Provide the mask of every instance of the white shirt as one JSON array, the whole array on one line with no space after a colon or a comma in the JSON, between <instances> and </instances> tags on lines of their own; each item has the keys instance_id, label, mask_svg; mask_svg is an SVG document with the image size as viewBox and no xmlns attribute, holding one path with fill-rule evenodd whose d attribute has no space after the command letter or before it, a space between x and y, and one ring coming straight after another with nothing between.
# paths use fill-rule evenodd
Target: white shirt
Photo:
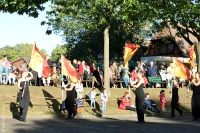
<instances>
[{"instance_id":1,"label":"white shirt","mask_svg":"<svg viewBox=\"0 0 200 133\"><path fill-rule=\"evenodd\" d=\"M91 99L95 99L96 97L96 92L95 91L91 91L90 93L90 97Z\"/></svg>"},{"instance_id":2,"label":"white shirt","mask_svg":"<svg viewBox=\"0 0 200 133\"><path fill-rule=\"evenodd\" d=\"M83 92L83 88L82 83L80 84L81 83L76 83L75 86L76 92L79 93Z\"/></svg>"},{"instance_id":3,"label":"white shirt","mask_svg":"<svg viewBox=\"0 0 200 133\"><path fill-rule=\"evenodd\" d=\"M101 100L105 102L109 101L108 100L108 98L106 93L101 93Z\"/></svg>"}]
</instances>

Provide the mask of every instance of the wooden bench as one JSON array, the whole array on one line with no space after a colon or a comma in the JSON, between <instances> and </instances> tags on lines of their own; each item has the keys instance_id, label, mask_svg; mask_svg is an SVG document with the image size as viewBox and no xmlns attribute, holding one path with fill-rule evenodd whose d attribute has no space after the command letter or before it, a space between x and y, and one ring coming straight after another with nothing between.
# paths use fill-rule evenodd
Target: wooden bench
<instances>
[{"instance_id":1,"label":"wooden bench","mask_svg":"<svg viewBox=\"0 0 200 133\"><path fill-rule=\"evenodd\" d=\"M88 88L88 83L92 82L92 80L83 80L81 81L86 83L86 88Z\"/></svg>"},{"instance_id":2,"label":"wooden bench","mask_svg":"<svg viewBox=\"0 0 200 133\"><path fill-rule=\"evenodd\" d=\"M122 82L123 83L125 82L122 80L117 80L116 82L120 84L120 88L123 88Z\"/></svg>"},{"instance_id":3,"label":"wooden bench","mask_svg":"<svg viewBox=\"0 0 200 133\"><path fill-rule=\"evenodd\" d=\"M162 81L161 77L153 76L155 77L148 77L148 81L151 85L152 83L154 87L156 86L154 84L158 83L163 84L167 83L163 81Z\"/></svg>"},{"instance_id":4,"label":"wooden bench","mask_svg":"<svg viewBox=\"0 0 200 133\"><path fill-rule=\"evenodd\" d=\"M86 88L88 88L88 83L92 82L92 80L88 79L84 79L85 75L84 77L84 74L79 74L82 82L85 83L86 83Z\"/></svg>"}]
</instances>

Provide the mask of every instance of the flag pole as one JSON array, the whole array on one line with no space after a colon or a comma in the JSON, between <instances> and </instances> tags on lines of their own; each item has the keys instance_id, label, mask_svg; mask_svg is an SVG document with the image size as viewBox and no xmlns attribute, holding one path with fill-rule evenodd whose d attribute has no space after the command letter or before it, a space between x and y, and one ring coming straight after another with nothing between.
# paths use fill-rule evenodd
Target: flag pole
<instances>
[{"instance_id":1,"label":"flag pole","mask_svg":"<svg viewBox=\"0 0 200 133\"><path fill-rule=\"evenodd\" d=\"M63 81L63 68L62 55L61 56L61 76L62 74L61 81L61 87L63 87L64 86ZM62 91L62 95L61 93L62 97L62 103L64 99L63 89L61 89Z\"/></svg>"},{"instance_id":2,"label":"flag pole","mask_svg":"<svg viewBox=\"0 0 200 133\"><path fill-rule=\"evenodd\" d=\"M170 90L171 88L170 93L171 91L170 96L171 100L172 98L172 90L174 77L174 65L175 67L174 62L174 57L173 59L173 71L172 69L173 73L173 76L171 81L171 85Z\"/></svg>"}]
</instances>

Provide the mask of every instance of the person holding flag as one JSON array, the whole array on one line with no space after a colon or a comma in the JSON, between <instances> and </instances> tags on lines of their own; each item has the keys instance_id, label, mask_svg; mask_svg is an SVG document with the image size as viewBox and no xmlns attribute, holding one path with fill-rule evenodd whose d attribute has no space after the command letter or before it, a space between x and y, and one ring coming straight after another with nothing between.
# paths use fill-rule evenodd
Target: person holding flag
<instances>
[{"instance_id":1,"label":"person holding flag","mask_svg":"<svg viewBox=\"0 0 200 133\"><path fill-rule=\"evenodd\" d=\"M32 73L27 71L28 70L23 70L21 76L21 77L18 81L18 87L20 91L19 92L19 98L20 114L20 121L25 122L26 122L26 118L28 109L28 107L30 100L29 85L29 79L30 81L33 77Z\"/></svg>"},{"instance_id":2,"label":"person holding flag","mask_svg":"<svg viewBox=\"0 0 200 133\"><path fill-rule=\"evenodd\" d=\"M199 122L200 118L200 74L198 71L195 75L195 79L192 80L193 88L192 86L193 93L191 103L192 110L193 120L197 121L198 120Z\"/></svg>"},{"instance_id":3,"label":"person holding flag","mask_svg":"<svg viewBox=\"0 0 200 133\"><path fill-rule=\"evenodd\" d=\"M76 84L70 79L70 83L66 84L68 85L62 87L62 89L66 91L65 107L66 111L67 109L68 114L67 119L72 119L74 118L76 114L75 107L75 100L77 96L77 94L75 88Z\"/></svg>"},{"instance_id":4,"label":"person holding flag","mask_svg":"<svg viewBox=\"0 0 200 133\"><path fill-rule=\"evenodd\" d=\"M62 89L67 91L66 94L67 97L65 101L65 106L68 112L68 116L67 119L73 119L76 113L75 108L75 99L77 96L76 89L75 91L76 87L76 83L80 82L80 77L77 71L73 66L70 61L66 59L62 54L61 56L61 69L62 75L69 76L69 79L70 83L65 86L64 84L62 88Z\"/></svg>"}]
</instances>

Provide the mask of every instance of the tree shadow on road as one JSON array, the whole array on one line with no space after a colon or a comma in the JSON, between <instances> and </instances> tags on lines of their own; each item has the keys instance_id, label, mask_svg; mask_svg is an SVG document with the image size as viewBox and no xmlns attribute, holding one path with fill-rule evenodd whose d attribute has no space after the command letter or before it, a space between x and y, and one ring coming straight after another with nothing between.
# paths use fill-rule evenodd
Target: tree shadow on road
<instances>
[{"instance_id":1,"label":"tree shadow on road","mask_svg":"<svg viewBox=\"0 0 200 133\"><path fill-rule=\"evenodd\" d=\"M49 111L53 114L55 114L59 116L61 115L60 110L60 106L61 106L60 102L56 99L49 93L43 89L42 89L44 97L45 97L45 100L49 109Z\"/></svg>"}]
</instances>

